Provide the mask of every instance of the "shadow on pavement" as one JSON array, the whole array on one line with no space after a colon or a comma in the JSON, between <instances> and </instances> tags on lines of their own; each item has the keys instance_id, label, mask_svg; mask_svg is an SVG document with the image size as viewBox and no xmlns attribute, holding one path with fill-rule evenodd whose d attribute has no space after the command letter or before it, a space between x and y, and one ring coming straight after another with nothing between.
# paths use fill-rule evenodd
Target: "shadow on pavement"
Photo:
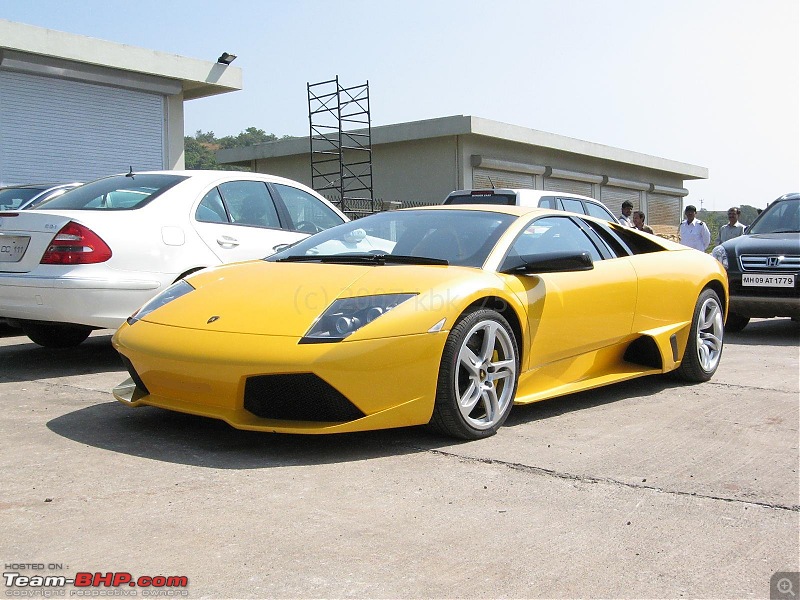
<instances>
[{"instance_id":1,"label":"shadow on pavement","mask_svg":"<svg viewBox=\"0 0 800 600\"><path fill-rule=\"evenodd\" d=\"M421 426L359 433L309 436L264 433L237 430L219 420L183 414L150 407L131 409L114 402L108 402L75 411L49 421L47 426L54 433L80 443L120 453L173 463L227 469L250 469L345 462L415 453L433 449L481 442L465 442L444 437ZM43 349L31 343L0 347L0 381L22 381L42 377L123 370L120 360L110 344L110 336L94 336L81 345L68 351ZM664 376L651 376L514 408L504 427L512 427L631 398L639 398L657 394L666 389L687 385ZM726 336L730 344L796 346L800 335L800 325L787 319L755 320L743 332Z\"/></svg>"},{"instance_id":2,"label":"shadow on pavement","mask_svg":"<svg viewBox=\"0 0 800 600\"><path fill-rule=\"evenodd\" d=\"M694 385L672 379L667 375L651 375L594 389L545 400L526 405L515 406L503 427L511 427L586 409L593 408L631 398L641 398L657 394L667 389Z\"/></svg>"},{"instance_id":3,"label":"shadow on pavement","mask_svg":"<svg viewBox=\"0 0 800 600\"><path fill-rule=\"evenodd\" d=\"M777 318L773 319L765 319L753 320L740 332L725 334L725 343L732 345L759 345L782 346L792 346L797 347L800 342L800 323L787 318Z\"/></svg>"},{"instance_id":4,"label":"shadow on pavement","mask_svg":"<svg viewBox=\"0 0 800 600\"><path fill-rule=\"evenodd\" d=\"M3 319L0 319L0 338L4 338L9 337L18 336L22 335L22 331L20 329L12 327L5 323Z\"/></svg>"},{"instance_id":5,"label":"shadow on pavement","mask_svg":"<svg viewBox=\"0 0 800 600\"><path fill-rule=\"evenodd\" d=\"M219 420L174 412L151 407L129 408L115 402L108 402L75 411L49 421L46 426L56 434L83 444L125 454L167 462L223 469L250 469L345 462L414 453L438 448L460 446L483 441L468 442L439 435L423 426L355 433L323 435L292 435L238 430ZM665 378L656 376L524 406L514 407L505 427L511 427L628 398L645 396L679 384Z\"/></svg>"},{"instance_id":6,"label":"shadow on pavement","mask_svg":"<svg viewBox=\"0 0 800 600\"><path fill-rule=\"evenodd\" d=\"M22 335L18 337L19 343L0 346L0 382L22 382L36 379L120 371L126 370L119 356L110 343L111 333L102 335L95 334L77 347L64 349L54 349L38 346Z\"/></svg>"},{"instance_id":7,"label":"shadow on pavement","mask_svg":"<svg viewBox=\"0 0 800 600\"><path fill-rule=\"evenodd\" d=\"M450 444L454 441L437 436L423 427L416 427L358 433L323 435L291 435L237 430L219 420L173 412L152 407L128 408L115 402L109 402L75 411L49 421L46 426L56 434L83 444L125 454L172 463L223 469L254 469L357 461L419 452L428 447Z\"/></svg>"}]
</instances>

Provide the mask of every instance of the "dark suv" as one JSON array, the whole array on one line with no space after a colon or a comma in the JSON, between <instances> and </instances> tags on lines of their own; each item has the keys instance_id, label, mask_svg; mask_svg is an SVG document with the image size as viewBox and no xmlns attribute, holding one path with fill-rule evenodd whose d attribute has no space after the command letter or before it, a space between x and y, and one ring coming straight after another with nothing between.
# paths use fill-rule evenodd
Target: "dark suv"
<instances>
[{"instance_id":1,"label":"dark suv","mask_svg":"<svg viewBox=\"0 0 800 600\"><path fill-rule=\"evenodd\" d=\"M800 193L791 193L778 198L765 209L746 230L745 235L731 239L713 249L712 255L723 264L728 273L730 293L730 304L726 330L739 331L745 327L751 318L788 317L800 320Z\"/></svg>"}]
</instances>

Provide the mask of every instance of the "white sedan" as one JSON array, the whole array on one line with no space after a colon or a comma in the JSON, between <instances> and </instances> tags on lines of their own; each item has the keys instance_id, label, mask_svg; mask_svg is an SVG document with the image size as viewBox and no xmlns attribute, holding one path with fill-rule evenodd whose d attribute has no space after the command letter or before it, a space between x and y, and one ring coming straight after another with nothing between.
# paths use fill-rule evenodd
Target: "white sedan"
<instances>
[{"instance_id":1,"label":"white sedan","mask_svg":"<svg viewBox=\"0 0 800 600\"><path fill-rule=\"evenodd\" d=\"M348 220L346 216L316 192L295 181L257 173L214 171L158 171L115 175L85 184L33 210L0 212L0 316L19 326L34 343L50 347L70 347L81 343L94 328L115 328L153 296L188 274L208 266L265 257L276 249Z\"/></svg>"}]
</instances>

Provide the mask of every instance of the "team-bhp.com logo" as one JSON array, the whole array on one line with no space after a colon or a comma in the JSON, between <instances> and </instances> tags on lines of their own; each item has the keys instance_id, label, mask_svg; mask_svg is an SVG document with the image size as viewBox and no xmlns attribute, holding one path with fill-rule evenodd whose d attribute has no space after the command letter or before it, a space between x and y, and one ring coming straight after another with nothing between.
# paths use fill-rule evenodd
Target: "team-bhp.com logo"
<instances>
[{"instance_id":1,"label":"team-bhp.com logo","mask_svg":"<svg viewBox=\"0 0 800 600\"><path fill-rule=\"evenodd\" d=\"M135 577L129 572L111 572L103 573L77 572L73 578L60 575L30 575L11 571L2 573L6 587L5 596L21 598L38 597L85 596L121 597L126 596L161 597L187 597L188 576L143 576ZM66 586L73 586L79 589L66 590ZM112 591L101 588L114 588Z\"/></svg>"}]
</instances>

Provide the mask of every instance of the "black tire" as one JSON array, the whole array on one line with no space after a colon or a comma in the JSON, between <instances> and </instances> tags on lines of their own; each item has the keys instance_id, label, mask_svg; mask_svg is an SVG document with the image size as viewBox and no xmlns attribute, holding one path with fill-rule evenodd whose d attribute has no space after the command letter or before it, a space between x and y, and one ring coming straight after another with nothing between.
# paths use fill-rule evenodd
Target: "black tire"
<instances>
[{"instance_id":1,"label":"black tire","mask_svg":"<svg viewBox=\"0 0 800 600\"><path fill-rule=\"evenodd\" d=\"M705 289L700 295L696 303L691 324L691 329L682 361L675 374L680 379L691 382L701 382L708 381L714 374L718 366L722 354L724 331L722 306L718 296L712 289Z\"/></svg>"},{"instance_id":2,"label":"black tire","mask_svg":"<svg viewBox=\"0 0 800 600\"><path fill-rule=\"evenodd\" d=\"M749 322L750 318L729 311L724 328L726 332L739 332L743 330Z\"/></svg>"},{"instance_id":3,"label":"black tire","mask_svg":"<svg viewBox=\"0 0 800 600\"><path fill-rule=\"evenodd\" d=\"M495 434L505 421L512 407L518 381L519 361L518 345L511 328L505 318L495 311L487 309L471 309L463 315L450 332L445 345L440 365L435 403L430 426L445 435L468 440L482 439Z\"/></svg>"},{"instance_id":4,"label":"black tire","mask_svg":"<svg viewBox=\"0 0 800 600\"><path fill-rule=\"evenodd\" d=\"M77 346L83 342L90 334L93 328L86 326L59 323L23 321L20 323L24 333L35 343L41 346L51 348L67 348Z\"/></svg>"}]
</instances>

